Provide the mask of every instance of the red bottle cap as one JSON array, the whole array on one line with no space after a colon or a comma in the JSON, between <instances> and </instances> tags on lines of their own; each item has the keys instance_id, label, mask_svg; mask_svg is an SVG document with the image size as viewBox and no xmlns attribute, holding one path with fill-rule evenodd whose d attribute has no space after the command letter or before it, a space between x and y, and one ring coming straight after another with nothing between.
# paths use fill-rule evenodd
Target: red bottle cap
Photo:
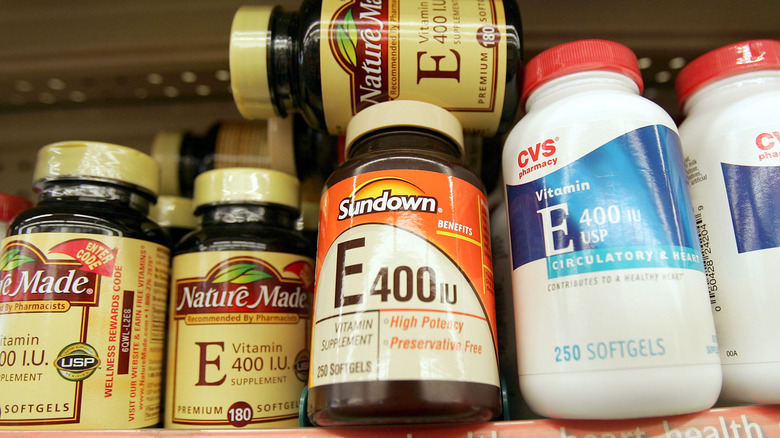
<instances>
[{"instance_id":1,"label":"red bottle cap","mask_svg":"<svg viewBox=\"0 0 780 438\"><path fill-rule=\"evenodd\" d=\"M587 71L602 70L617 72L625 75L632 79L639 87L640 93L643 89L643 83L636 56L628 47L615 42L603 40L582 40L563 44L544 51L529 61L526 67L522 95L522 101L524 105L530 93L543 84L552 80L568 74Z\"/></svg>"},{"instance_id":2,"label":"red bottle cap","mask_svg":"<svg viewBox=\"0 0 780 438\"><path fill-rule=\"evenodd\" d=\"M26 198L4 193L0 193L0 220L7 222L14 218L16 215L29 208L33 205L31 201Z\"/></svg>"},{"instance_id":3,"label":"red bottle cap","mask_svg":"<svg viewBox=\"0 0 780 438\"><path fill-rule=\"evenodd\" d=\"M753 40L733 44L713 50L695 59L680 71L676 79L675 86L679 104L681 108L693 92L714 81L724 77L749 71L780 68L780 41L772 40Z\"/></svg>"}]
</instances>

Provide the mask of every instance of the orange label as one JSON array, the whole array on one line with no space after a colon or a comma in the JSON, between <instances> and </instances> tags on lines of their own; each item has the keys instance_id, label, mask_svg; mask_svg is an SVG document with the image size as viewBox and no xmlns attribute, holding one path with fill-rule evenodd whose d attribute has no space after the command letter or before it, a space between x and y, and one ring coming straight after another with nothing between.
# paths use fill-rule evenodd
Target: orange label
<instances>
[{"instance_id":1,"label":"orange label","mask_svg":"<svg viewBox=\"0 0 780 438\"><path fill-rule=\"evenodd\" d=\"M328 189L321 202L310 386L363 380L428 379L467 381L498 385L497 375L494 298L487 200L480 190L463 180L435 172L403 169L373 172L342 180ZM463 366L443 367L438 375L408 365L432 357ZM468 369L469 375L458 374Z\"/></svg>"}]
</instances>

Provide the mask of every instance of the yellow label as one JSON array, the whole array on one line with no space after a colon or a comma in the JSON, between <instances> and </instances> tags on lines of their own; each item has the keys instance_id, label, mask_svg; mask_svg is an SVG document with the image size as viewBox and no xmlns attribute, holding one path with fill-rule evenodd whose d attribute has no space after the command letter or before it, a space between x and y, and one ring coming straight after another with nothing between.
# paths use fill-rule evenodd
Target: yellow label
<instances>
[{"instance_id":1,"label":"yellow label","mask_svg":"<svg viewBox=\"0 0 780 438\"><path fill-rule=\"evenodd\" d=\"M489 136L496 134L502 112L505 89L507 37L504 9L501 0L428 0L410 1L390 0L323 0L320 49L323 102L327 124L332 135L343 134L351 117L363 108L384 101L399 99L424 101L438 105L450 111L458 118L467 134Z\"/></svg>"},{"instance_id":2,"label":"yellow label","mask_svg":"<svg viewBox=\"0 0 780 438\"><path fill-rule=\"evenodd\" d=\"M169 260L169 250L162 245L135 239L89 234L41 233L8 237L3 241L0 262L0 414L0 426L59 429L104 429L153 427L159 420L162 377L162 363Z\"/></svg>"},{"instance_id":3,"label":"yellow label","mask_svg":"<svg viewBox=\"0 0 780 438\"><path fill-rule=\"evenodd\" d=\"M178 255L173 261L169 330L168 370L165 427L218 428L234 427L263 428L294 427L298 425L299 400L307 379L309 358L309 335L313 282L313 260L300 255L268 252L211 251Z\"/></svg>"}]
</instances>

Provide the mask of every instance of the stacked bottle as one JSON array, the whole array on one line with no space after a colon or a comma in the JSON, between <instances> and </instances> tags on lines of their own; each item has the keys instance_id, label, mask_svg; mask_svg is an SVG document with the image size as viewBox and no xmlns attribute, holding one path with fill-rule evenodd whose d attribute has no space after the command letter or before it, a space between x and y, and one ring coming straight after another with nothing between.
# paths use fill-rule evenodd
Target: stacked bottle
<instances>
[{"instance_id":1,"label":"stacked bottle","mask_svg":"<svg viewBox=\"0 0 780 438\"><path fill-rule=\"evenodd\" d=\"M450 110L457 117L468 134L490 136L510 128L517 110L517 74L521 68L522 45L520 15L514 0L449 3L407 0L395 3L330 0L318 1L308 0L303 2L299 12L284 12L280 8L257 6L240 8L234 17L230 48L231 83L237 107L246 118L266 118L299 112L310 126L342 136L352 115L379 102L402 99L426 101Z\"/></svg>"}]
</instances>

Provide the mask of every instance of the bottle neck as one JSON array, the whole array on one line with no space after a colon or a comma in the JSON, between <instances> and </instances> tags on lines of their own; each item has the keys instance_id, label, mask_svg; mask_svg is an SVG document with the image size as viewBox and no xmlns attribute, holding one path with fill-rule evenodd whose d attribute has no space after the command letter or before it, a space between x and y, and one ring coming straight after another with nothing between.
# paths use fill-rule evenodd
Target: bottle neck
<instances>
[{"instance_id":1,"label":"bottle neck","mask_svg":"<svg viewBox=\"0 0 780 438\"><path fill-rule=\"evenodd\" d=\"M353 158L369 153L401 150L445 155L461 164L463 157L460 148L449 138L431 131L410 129L400 131L396 128L390 128L383 130L378 130L355 142L348 152L348 158Z\"/></svg>"},{"instance_id":2,"label":"bottle neck","mask_svg":"<svg viewBox=\"0 0 780 438\"><path fill-rule=\"evenodd\" d=\"M700 108L719 108L726 104L731 104L739 100L772 90L776 91L780 90L780 69L776 70L766 70L744 73L720 79L699 89L691 94L684 104L683 111L686 115Z\"/></svg>"},{"instance_id":3,"label":"bottle neck","mask_svg":"<svg viewBox=\"0 0 780 438\"><path fill-rule=\"evenodd\" d=\"M638 95L640 92L639 87L631 78L619 73L608 71L588 71L569 74L549 81L541 85L528 96L525 106L526 111L543 106L563 98L576 94L597 91L603 92L608 91Z\"/></svg>"},{"instance_id":4,"label":"bottle neck","mask_svg":"<svg viewBox=\"0 0 780 438\"><path fill-rule=\"evenodd\" d=\"M298 14L294 12L284 12L277 7L272 14L270 21L270 28L271 40L268 46L268 81L273 103L282 118L289 115L295 110L297 104L296 99L298 68L297 64L298 54L297 40L298 22Z\"/></svg>"},{"instance_id":5,"label":"bottle neck","mask_svg":"<svg viewBox=\"0 0 780 438\"><path fill-rule=\"evenodd\" d=\"M216 226L226 224L258 224L278 227L288 229L294 229L296 221L299 215L296 210L285 206L269 204L264 205L252 204L212 204L198 207L195 213L201 217L201 225L206 226Z\"/></svg>"},{"instance_id":6,"label":"bottle neck","mask_svg":"<svg viewBox=\"0 0 780 438\"><path fill-rule=\"evenodd\" d=\"M101 182L77 180L57 180L40 183L39 205L44 205L56 202L85 203L100 204L112 208L128 208L146 216L151 205L155 200L154 196L140 191L130 186Z\"/></svg>"}]
</instances>

